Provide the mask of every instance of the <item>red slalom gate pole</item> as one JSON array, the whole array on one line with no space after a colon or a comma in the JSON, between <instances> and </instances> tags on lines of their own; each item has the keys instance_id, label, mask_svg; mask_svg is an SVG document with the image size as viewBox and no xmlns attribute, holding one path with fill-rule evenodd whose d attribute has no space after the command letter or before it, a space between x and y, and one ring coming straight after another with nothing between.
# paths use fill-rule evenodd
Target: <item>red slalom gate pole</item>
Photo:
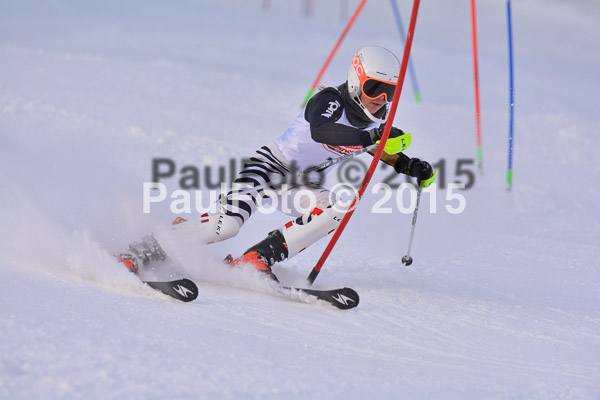
<instances>
[{"instance_id":1,"label":"red slalom gate pole","mask_svg":"<svg viewBox=\"0 0 600 400\"><path fill-rule=\"evenodd\" d=\"M303 102L302 107L304 107L313 94L315 89L319 83L327 68L338 49L353 23L354 23L365 4L366 4L367 0L362 0L355 11L338 40L328 57L317 77L313 83L308 93Z\"/></svg>"},{"instance_id":2,"label":"red slalom gate pole","mask_svg":"<svg viewBox=\"0 0 600 400\"><path fill-rule=\"evenodd\" d=\"M399 77L397 86L390 109L390 112L379 145L365 177L361 186L358 192L341 222L339 227L335 231L333 236L324 252L311 272L307 279L310 286L314 282L322 267L342 233L351 217L372 177L383 152L386 143L389 136L399 101L407 68L417 17L420 0L414 0L413 5L408 33L403 55Z\"/></svg>"},{"instance_id":3,"label":"red slalom gate pole","mask_svg":"<svg viewBox=\"0 0 600 400\"><path fill-rule=\"evenodd\" d=\"M477 39L476 30L476 17L475 0L471 0L471 11L472 33L473 52L474 72L475 101L476 126L477 134L476 138L477 146L477 165L480 171L482 171L482 150L481 127L480 107L479 90L478 67Z\"/></svg>"}]
</instances>

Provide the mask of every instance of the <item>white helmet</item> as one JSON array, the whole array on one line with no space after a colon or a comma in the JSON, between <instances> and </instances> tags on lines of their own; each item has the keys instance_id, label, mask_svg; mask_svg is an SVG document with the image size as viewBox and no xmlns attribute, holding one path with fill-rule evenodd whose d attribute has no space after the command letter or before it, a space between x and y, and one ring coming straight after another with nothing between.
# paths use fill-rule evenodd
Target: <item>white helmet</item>
<instances>
[{"instance_id":1,"label":"white helmet","mask_svg":"<svg viewBox=\"0 0 600 400\"><path fill-rule=\"evenodd\" d=\"M385 123L388 113L386 112L384 118L380 119L371 114L362 103L359 95L364 94L367 98L374 99L384 96L385 99L389 104L392 100L393 96L398 80L400 68L400 62L394 54L385 48L376 46L368 46L358 50L350 66L348 74L348 92L350 96L358 105L371 121L381 123Z\"/></svg>"}]
</instances>

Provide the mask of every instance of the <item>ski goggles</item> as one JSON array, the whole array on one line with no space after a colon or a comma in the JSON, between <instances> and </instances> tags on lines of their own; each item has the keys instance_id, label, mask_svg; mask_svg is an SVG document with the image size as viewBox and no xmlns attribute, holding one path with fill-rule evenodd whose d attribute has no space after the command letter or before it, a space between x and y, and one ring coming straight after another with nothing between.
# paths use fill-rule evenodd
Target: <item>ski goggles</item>
<instances>
[{"instance_id":1,"label":"ski goggles","mask_svg":"<svg viewBox=\"0 0 600 400\"><path fill-rule=\"evenodd\" d=\"M391 102L393 98L396 87L396 84L391 83L382 81L372 78L367 78L361 85L361 89L363 94L369 99L374 100L384 96L386 102Z\"/></svg>"},{"instance_id":2,"label":"ski goggles","mask_svg":"<svg viewBox=\"0 0 600 400\"><path fill-rule=\"evenodd\" d=\"M361 85L361 92L369 99L374 100L383 96L386 102L391 102L396 88L396 83L381 80L367 76L364 68L358 54L353 58L353 65Z\"/></svg>"}]
</instances>

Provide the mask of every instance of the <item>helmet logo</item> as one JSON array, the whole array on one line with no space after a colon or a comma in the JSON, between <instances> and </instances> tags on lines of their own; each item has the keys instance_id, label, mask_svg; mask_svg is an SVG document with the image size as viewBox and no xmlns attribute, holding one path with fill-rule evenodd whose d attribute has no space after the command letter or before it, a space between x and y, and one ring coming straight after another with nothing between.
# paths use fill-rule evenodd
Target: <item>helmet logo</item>
<instances>
[{"instance_id":1,"label":"helmet logo","mask_svg":"<svg viewBox=\"0 0 600 400\"><path fill-rule=\"evenodd\" d=\"M357 75L360 81L361 80L362 82L362 77L365 73L364 68L362 64L360 59L359 58L356 54L352 62Z\"/></svg>"}]
</instances>

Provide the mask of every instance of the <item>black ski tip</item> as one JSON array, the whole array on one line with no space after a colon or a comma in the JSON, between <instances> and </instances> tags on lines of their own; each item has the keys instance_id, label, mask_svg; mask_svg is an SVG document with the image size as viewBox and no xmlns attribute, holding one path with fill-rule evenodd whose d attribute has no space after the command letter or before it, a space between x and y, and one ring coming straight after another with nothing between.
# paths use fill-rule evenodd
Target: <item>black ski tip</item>
<instances>
[{"instance_id":1,"label":"black ski tip","mask_svg":"<svg viewBox=\"0 0 600 400\"><path fill-rule=\"evenodd\" d=\"M332 298L331 304L338 308L343 310L350 309L357 307L360 299L358 294L355 290L345 287L332 294L331 298Z\"/></svg>"},{"instance_id":2,"label":"black ski tip","mask_svg":"<svg viewBox=\"0 0 600 400\"><path fill-rule=\"evenodd\" d=\"M183 302L190 302L194 300L198 297L199 290L195 283L188 279L184 278L178 280L161 282L159 281L146 281L144 282L154 289L158 290L165 294Z\"/></svg>"},{"instance_id":3,"label":"black ski tip","mask_svg":"<svg viewBox=\"0 0 600 400\"><path fill-rule=\"evenodd\" d=\"M327 302L339 309L345 310L355 308L359 303L359 296L357 292L351 288L345 287L337 289L327 290L310 289L290 287L283 287L284 289L295 290L314 296L319 299Z\"/></svg>"}]
</instances>

